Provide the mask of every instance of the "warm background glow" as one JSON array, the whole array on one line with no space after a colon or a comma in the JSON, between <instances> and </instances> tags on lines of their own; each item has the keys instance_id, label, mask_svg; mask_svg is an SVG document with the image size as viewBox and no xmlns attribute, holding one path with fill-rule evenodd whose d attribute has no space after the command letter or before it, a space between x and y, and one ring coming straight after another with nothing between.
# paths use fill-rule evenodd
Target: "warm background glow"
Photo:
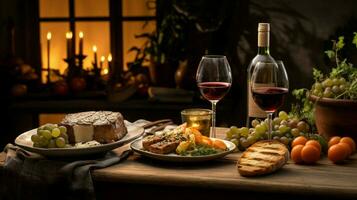
<instances>
[{"instance_id":1,"label":"warm background glow","mask_svg":"<svg viewBox=\"0 0 357 200\"><path fill-rule=\"evenodd\" d=\"M75 13L77 17L83 17L94 16L98 17L98 16L102 17L105 16L109 16L109 1L107 0L75 0ZM50 1L52 0L47 0Z\"/></svg>"},{"instance_id":2,"label":"warm background glow","mask_svg":"<svg viewBox=\"0 0 357 200\"><path fill-rule=\"evenodd\" d=\"M40 10L39 8L40 13L40 17L68 17L69 15L69 13L68 0L40 0L39 2L40 6Z\"/></svg>"},{"instance_id":3,"label":"warm background glow","mask_svg":"<svg viewBox=\"0 0 357 200\"><path fill-rule=\"evenodd\" d=\"M94 57L92 49L93 44L97 46L98 59L102 56L108 57L110 50L110 26L109 22L88 22L82 21L75 24L76 32L72 34L76 36L76 53L79 53L79 32L83 32L84 43L83 52L87 56L83 64L86 69L91 68ZM63 59L66 55L66 32L69 31L69 22L41 22L40 26L42 58L42 64L43 68L47 68L47 45L46 41L47 32L52 32L50 59L50 63L51 69L59 69L62 74L67 66ZM132 46L136 46L140 47L145 41L145 39L135 39L135 35L147 32L151 32L156 29L156 24L153 20L148 22L142 21L124 21L122 25L123 27L123 57L124 69L127 69L126 64L134 59L136 53L127 53ZM75 13L77 17L104 17L109 16L109 0L75 0ZM40 17L68 17L68 0L40 0ZM156 11L147 7L147 0L122 0L123 16L154 16ZM47 72L43 71L42 76L45 83L46 77ZM104 68L107 68L107 62L104 62ZM150 3L151 8L155 6L153 3Z\"/></svg>"},{"instance_id":4,"label":"warm background glow","mask_svg":"<svg viewBox=\"0 0 357 200\"><path fill-rule=\"evenodd\" d=\"M150 22L144 26L146 22L123 22L123 47L124 69L127 69L126 63L133 61L135 57L135 52L133 52L129 53L128 51L131 47L135 46L140 47L143 45L146 40L146 39L142 38L136 39L135 36L141 34L141 33L150 32L154 31L156 27L156 23L154 22Z\"/></svg>"},{"instance_id":5,"label":"warm background glow","mask_svg":"<svg viewBox=\"0 0 357 200\"><path fill-rule=\"evenodd\" d=\"M76 53L79 53L79 32L83 32L83 38L84 42L83 53L88 56L84 61L84 67L87 68L91 67L91 63L94 59L94 55L92 49L93 45L97 46L98 61L103 56L106 58L103 66L104 70L101 72L104 74L108 73L108 61L112 61L112 56L110 50L110 23L105 21L91 22L82 21L75 24L76 33L72 33L76 38ZM52 69L59 69L62 74L68 65L63 60L66 56L66 34L70 29L69 22L40 22L40 28L42 59L42 68L47 68L47 33L51 31L51 52L50 65ZM135 53L127 53L132 46L136 46L140 47L145 41L145 39L135 39L135 35L147 32L152 32L156 27L155 21L124 21L122 25L123 27L123 57L124 69L127 69L126 63L134 60ZM105 17L109 16L109 0L75 0L75 13L77 17ZM43 18L69 17L69 13L68 0L40 0L40 17ZM155 16L157 10L153 9L148 9L147 4L148 0L122 0L123 16ZM65 114L42 114L39 116L41 125L47 123L59 123ZM47 71L42 71L43 82L46 82ZM150 7L155 7L155 3L150 3Z\"/></svg>"},{"instance_id":6,"label":"warm background glow","mask_svg":"<svg viewBox=\"0 0 357 200\"><path fill-rule=\"evenodd\" d=\"M77 22L76 25L76 33L77 37L78 35L81 30L84 34L83 38L84 42L83 53L88 56L87 57L84 61L83 65L85 69L93 68L92 67L92 62L94 62L94 53L92 48L94 45L97 47L97 51L98 63L101 56L107 56L110 52L110 37L109 22ZM77 55L79 53L78 40L77 41L76 47L76 51Z\"/></svg>"},{"instance_id":7,"label":"warm background glow","mask_svg":"<svg viewBox=\"0 0 357 200\"><path fill-rule=\"evenodd\" d=\"M41 43L42 59L42 68L47 68L47 33L51 31L51 44L50 61L50 65L51 69L58 69L63 73L66 67L66 63L62 59L66 57L66 33L69 29L69 23L63 22L54 22L50 23L48 22L44 22L40 24ZM43 82L47 81L46 76L47 78L47 71L42 71L42 78Z\"/></svg>"}]
</instances>

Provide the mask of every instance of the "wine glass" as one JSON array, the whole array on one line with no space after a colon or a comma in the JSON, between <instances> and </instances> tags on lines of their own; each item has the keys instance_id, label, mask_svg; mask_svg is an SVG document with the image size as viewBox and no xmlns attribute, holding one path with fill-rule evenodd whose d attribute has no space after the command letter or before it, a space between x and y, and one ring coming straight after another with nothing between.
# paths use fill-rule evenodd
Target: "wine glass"
<instances>
[{"instance_id":1,"label":"wine glass","mask_svg":"<svg viewBox=\"0 0 357 200\"><path fill-rule=\"evenodd\" d=\"M284 103L286 95L288 94L289 88L289 83L287 74L284 65L282 61L278 61L276 62L258 62L255 67L252 75L251 84L251 90L254 101L259 107L267 113L268 123L268 140L271 140L272 124L272 116L275 111Z\"/></svg>"},{"instance_id":2,"label":"wine glass","mask_svg":"<svg viewBox=\"0 0 357 200\"><path fill-rule=\"evenodd\" d=\"M196 75L196 79L198 87L201 93L204 98L211 102L212 106L212 131L210 137L216 138L216 128L215 130L216 122L216 104L226 95L230 88L232 82L232 78L230 66L226 57L222 55L206 55L202 57L202 58L199 64Z\"/></svg>"}]
</instances>

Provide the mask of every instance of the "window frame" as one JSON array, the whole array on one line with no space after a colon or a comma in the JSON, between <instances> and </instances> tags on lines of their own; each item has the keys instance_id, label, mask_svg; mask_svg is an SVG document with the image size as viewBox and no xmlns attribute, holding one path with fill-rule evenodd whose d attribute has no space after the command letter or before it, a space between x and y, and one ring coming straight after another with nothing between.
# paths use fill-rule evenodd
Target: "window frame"
<instances>
[{"instance_id":1,"label":"window frame","mask_svg":"<svg viewBox=\"0 0 357 200\"><path fill-rule=\"evenodd\" d=\"M131 21L157 21L158 9L156 9L155 16L123 16L122 3L123 0L109 0L109 15L107 18L106 16L76 17L75 12L75 0L68 0L68 4L69 13L68 17L39 17L39 27L42 22L69 22L69 31L75 33L76 31L75 22L109 22L110 51L113 56L114 75L122 72L124 67L123 46L123 26L124 22ZM75 55L77 35L73 34L72 43L72 54ZM38 1L38 6L41 6L39 0ZM42 71L44 70L44 66L42 66Z\"/></svg>"}]
</instances>

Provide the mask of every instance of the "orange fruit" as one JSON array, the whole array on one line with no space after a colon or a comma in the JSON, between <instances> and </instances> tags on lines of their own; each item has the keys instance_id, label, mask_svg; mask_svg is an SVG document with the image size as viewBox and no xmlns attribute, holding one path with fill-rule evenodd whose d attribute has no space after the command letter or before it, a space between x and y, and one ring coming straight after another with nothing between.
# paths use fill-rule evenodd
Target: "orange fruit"
<instances>
[{"instance_id":1,"label":"orange fruit","mask_svg":"<svg viewBox=\"0 0 357 200\"><path fill-rule=\"evenodd\" d=\"M356 145L354 141L351 137L343 137L342 139L341 137L340 143L347 143L351 148L352 153L354 153L356 149Z\"/></svg>"},{"instance_id":2,"label":"orange fruit","mask_svg":"<svg viewBox=\"0 0 357 200\"><path fill-rule=\"evenodd\" d=\"M296 137L293 141L291 145L292 148L297 145L306 145L304 144L308 141L307 140L304 136L298 136L300 137Z\"/></svg>"},{"instance_id":3,"label":"orange fruit","mask_svg":"<svg viewBox=\"0 0 357 200\"><path fill-rule=\"evenodd\" d=\"M217 139L213 141L213 147L217 149L226 150L227 148L226 144L220 140L217 140Z\"/></svg>"},{"instance_id":4,"label":"orange fruit","mask_svg":"<svg viewBox=\"0 0 357 200\"><path fill-rule=\"evenodd\" d=\"M347 153L347 157L351 155L352 154L352 150L350 146L346 143L345 143L339 142L341 143L336 144L342 146L345 150Z\"/></svg>"},{"instance_id":5,"label":"orange fruit","mask_svg":"<svg viewBox=\"0 0 357 200\"><path fill-rule=\"evenodd\" d=\"M212 146L212 144L213 144L211 139L205 136L202 136L202 144L208 146Z\"/></svg>"},{"instance_id":6,"label":"orange fruit","mask_svg":"<svg viewBox=\"0 0 357 200\"><path fill-rule=\"evenodd\" d=\"M346 158L348 153L346 149L343 145L335 144L330 147L328 151L328 157L333 163L337 163L342 161Z\"/></svg>"},{"instance_id":7,"label":"orange fruit","mask_svg":"<svg viewBox=\"0 0 357 200\"><path fill-rule=\"evenodd\" d=\"M305 145L296 145L296 147L295 145L291 151L291 159L296 163L302 163L303 161L301 156L301 152L304 146Z\"/></svg>"},{"instance_id":8,"label":"orange fruit","mask_svg":"<svg viewBox=\"0 0 357 200\"><path fill-rule=\"evenodd\" d=\"M311 145L307 145L303 147L301 151L301 157L304 162L308 164L310 164L314 163L320 159L320 151L315 146Z\"/></svg>"},{"instance_id":9,"label":"orange fruit","mask_svg":"<svg viewBox=\"0 0 357 200\"><path fill-rule=\"evenodd\" d=\"M310 140L306 142L305 146L310 145L315 146L317 149L318 147L318 149L321 153L321 146L319 142L315 140Z\"/></svg>"},{"instance_id":10,"label":"orange fruit","mask_svg":"<svg viewBox=\"0 0 357 200\"><path fill-rule=\"evenodd\" d=\"M341 139L341 137L337 136L335 136L331 138L330 139L328 143L328 146L329 148L334 145L339 143Z\"/></svg>"}]
</instances>

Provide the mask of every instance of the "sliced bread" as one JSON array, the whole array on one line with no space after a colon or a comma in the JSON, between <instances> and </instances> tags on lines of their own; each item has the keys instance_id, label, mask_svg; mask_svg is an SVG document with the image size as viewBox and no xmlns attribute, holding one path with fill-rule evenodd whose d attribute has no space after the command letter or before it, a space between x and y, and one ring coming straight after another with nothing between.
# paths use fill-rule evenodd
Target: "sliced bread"
<instances>
[{"instance_id":1,"label":"sliced bread","mask_svg":"<svg viewBox=\"0 0 357 200\"><path fill-rule=\"evenodd\" d=\"M237 165L238 171L242 176L255 176L267 174L271 173L279 169L288 161L289 157L289 152L285 145L275 140L268 141L266 140L257 142L248 148L242 155L238 161Z\"/></svg>"}]
</instances>

